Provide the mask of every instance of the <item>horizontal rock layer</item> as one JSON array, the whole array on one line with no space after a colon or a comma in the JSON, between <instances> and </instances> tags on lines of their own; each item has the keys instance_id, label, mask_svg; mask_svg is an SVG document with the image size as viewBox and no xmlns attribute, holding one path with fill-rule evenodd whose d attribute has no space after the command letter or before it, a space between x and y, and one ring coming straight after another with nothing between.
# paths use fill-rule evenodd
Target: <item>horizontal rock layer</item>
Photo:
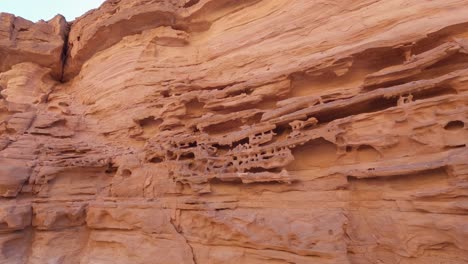
<instances>
[{"instance_id":1,"label":"horizontal rock layer","mask_svg":"<svg viewBox=\"0 0 468 264\"><path fill-rule=\"evenodd\" d=\"M60 15L47 22L33 23L9 14L0 14L0 263L392 263L468 263L468 16L468 1L393 1L182 0L160 1L110 0L69 24Z\"/></svg>"}]
</instances>

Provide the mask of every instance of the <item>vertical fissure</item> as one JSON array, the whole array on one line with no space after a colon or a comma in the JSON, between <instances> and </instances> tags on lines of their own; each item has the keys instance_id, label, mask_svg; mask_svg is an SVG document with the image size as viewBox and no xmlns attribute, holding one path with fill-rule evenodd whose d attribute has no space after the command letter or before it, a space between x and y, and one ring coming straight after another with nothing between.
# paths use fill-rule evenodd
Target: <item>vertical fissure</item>
<instances>
[{"instance_id":1,"label":"vertical fissure","mask_svg":"<svg viewBox=\"0 0 468 264\"><path fill-rule=\"evenodd\" d=\"M67 21L67 26L65 32L64 38L64 42L61 57L61 65L60 82L63 83L65 82L64 78L65 70L66 65L68 56L69 48L69 36L71 29L72 23L68 23Z\"/></svg>"}]
</instances>

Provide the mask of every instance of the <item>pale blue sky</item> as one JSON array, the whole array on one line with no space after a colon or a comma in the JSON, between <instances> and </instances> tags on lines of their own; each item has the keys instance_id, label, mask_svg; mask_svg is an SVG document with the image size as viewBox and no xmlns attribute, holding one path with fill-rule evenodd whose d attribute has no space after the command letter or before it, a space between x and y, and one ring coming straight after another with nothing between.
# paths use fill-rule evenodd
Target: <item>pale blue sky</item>
<instances>
[{"instance_id":1,"label":"pale blue sky","mask_svg":"<svg viewBox=\"0 0 468 264\"><path fill-rule=\"evenodd\" d=\"M14 14L35 22L41 19L48 20L52 18L57 14L61 14L65 17L67 21L71 21L85 13L89 10L99 7L105 0L0 0L0 12L5 12Z\"/></svg>"}]
</instances>

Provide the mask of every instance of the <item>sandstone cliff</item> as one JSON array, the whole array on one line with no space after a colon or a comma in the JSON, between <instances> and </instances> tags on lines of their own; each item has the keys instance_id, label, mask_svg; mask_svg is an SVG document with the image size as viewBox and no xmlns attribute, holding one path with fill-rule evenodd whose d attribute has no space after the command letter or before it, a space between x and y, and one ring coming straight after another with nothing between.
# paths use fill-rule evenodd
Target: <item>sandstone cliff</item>
<instances>
[{"instance_id":1,"label":"sandstone cliff","mask_svg":"<svg viewBox=\"0 0 468 264\"><path fill-rule=\"evenodd\" d=\"M387 0L336 1L332 0L110 0L69 24L61 16L36 23L8 14L0 14L0 263L162 263L223 263L378 263L387 264L468 263L468 0Z\"/></svg>"}]
</instances>

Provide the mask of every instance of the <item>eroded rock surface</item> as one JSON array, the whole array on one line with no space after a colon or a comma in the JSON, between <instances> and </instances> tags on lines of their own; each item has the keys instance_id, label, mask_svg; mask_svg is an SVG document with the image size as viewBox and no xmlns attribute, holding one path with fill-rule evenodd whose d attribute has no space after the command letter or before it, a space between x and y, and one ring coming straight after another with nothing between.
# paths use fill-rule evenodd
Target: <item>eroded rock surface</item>
<instances>
[{"instance_id":1,"label":"eroded rock surface","mask_svg":"<svg viewBox=\"0 0 468 264\"><path fill-rule=\"evenodd\" d=\"M439 1L395 0L387 1L189 0L110 0L69 24L60 15L48 22L33 23L6 13L0 16L0 263L303 263L468 263L468 0Z\"/></svg>"}]
</instances>

